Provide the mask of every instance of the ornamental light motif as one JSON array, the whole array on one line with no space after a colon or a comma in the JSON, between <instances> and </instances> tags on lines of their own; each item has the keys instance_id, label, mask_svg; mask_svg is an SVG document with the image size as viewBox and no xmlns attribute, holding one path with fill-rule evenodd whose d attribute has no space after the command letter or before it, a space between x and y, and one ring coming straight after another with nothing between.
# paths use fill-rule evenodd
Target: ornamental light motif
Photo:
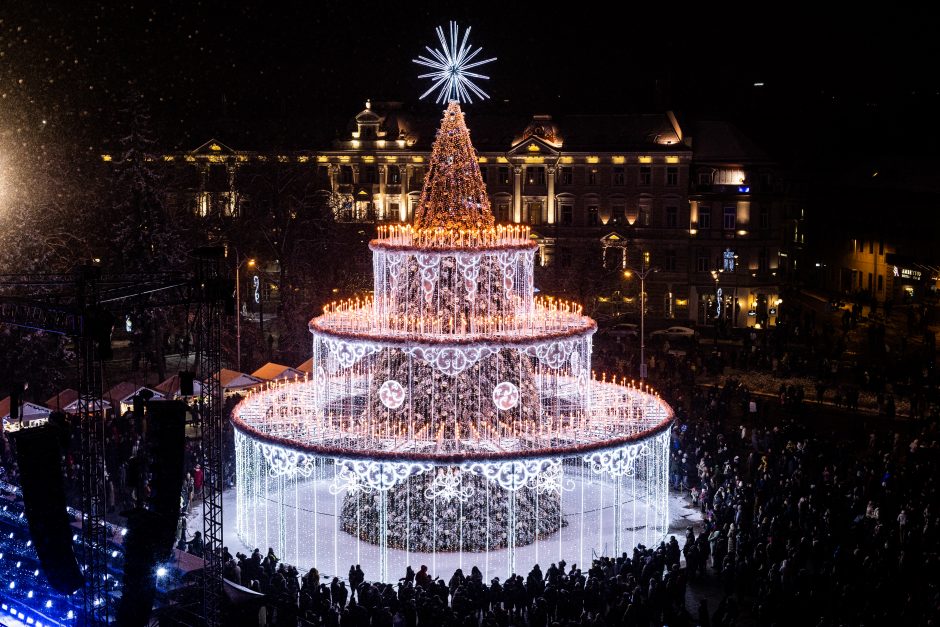
<instances>
[{"instance_id":1,"label":"ornamental light motif","mask_svg":"<svg viewBox=\"0 0 940 627\"><path fill-rule=\"evenodd\" d=\"M668 530L668 473L671 408L647 388L591 374L591 347L596 325L575 303L534 295L534 258L538 248L525 225L496 225L460 106L452 101L444 114L413 225L383 225L369 247L373 255L374 287L371 297L333 303L309 323L312 339L311 378L251 392L235 409L237 533L247 546L269 546L294 564L338 571L363 555L377 555L379 580L405 568L416 554L438 572L458 567L465 554L483 554L484 577L507 575L549 553L584 564L597 546L620 552L637 543L656 545Z\"/></svg>"},{"instance_id":2,"label":"ornamental light motif","mask_svg":"<svg viewBox=\"0 0 940 627\"><path fill-rule=\"evenodd\" d=\"M481 51L482 47L473 48L468 42L470 27L465 30L461 38L457 22L451 21L449 25L449 38L445 38L443 27L437 27L436 31L441 47L433 50L429 45L425 47L430 56L419 55L413 62L433 70L421 75L417 78L430 78L433 82L430 88L420 96L421 100L438 89L435 102L445 104L450 101L470 103L473 95L482 100L490 97L470 79L489 80L488 76L468 70L496 61L496 57L474 61Z\"/></svg>"}]
</instances>

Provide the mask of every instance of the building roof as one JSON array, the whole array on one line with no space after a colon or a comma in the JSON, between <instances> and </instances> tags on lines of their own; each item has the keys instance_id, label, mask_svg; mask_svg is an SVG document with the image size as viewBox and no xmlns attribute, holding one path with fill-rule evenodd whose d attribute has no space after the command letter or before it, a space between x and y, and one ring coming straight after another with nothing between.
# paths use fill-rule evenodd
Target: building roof
<instances>
[{"instance_id":1,"label":"building roof","mask_svg":"<svg viewBox=\"0 0 940 627\"><path fill-rule=\"evenodd\" d=\"M277 364L273 362L269 362L252 373L251 376L262 380L270 381L275 380L292 379L296 377L303 378L303 373L296 369L283 365Z\"/></svg>"},{"instance_id":2,"label":"building roof","mask_svg":"<svg viewBox=\"0 0 940 627\"><path fill-rule=\"evenodd\" d=\"M712 161L734 163L771 162L771 156L755 143L737 127L729 122L717 121L698 121L692 124L691 131L694 153L696 161L705 162Z\"/></svg>"},{"instance_id":3,"label":"building roof","mask_svg":"<svg viewBox=\"0 0 940 627\"><path fill-rule=\"evenodd\" d=\"M308 374L312 374L312 366L313 358L311 357L305 361L296 368L300 372Z\"/></svg>"},{"instance_id":4,"label":"building roof","mask_svg":"<svg viewBox=\"0 0 940 627\"><path fill-rule=\"evenodd\" d=\"M70 405L78 399L78 391L70 388L67 388L49 399L45 403L46 406L53 410L60 410L64 411L66 407Z\"/></svg>"},{"instance_id":5,"label":"building roof","mask_svg":"<svg viewBox=\"0 0 940 627\"><path fill-rule=\"evenodd\" d=\"M103 398L113 406L115 406L129 398L133 397L136 393L138 388L137 384L129 382L120 382L114 386L103 395Z\"/></svg>"},{"instance_id":6,"label":"building roof","mask_svg":"<svg viewBox=\"0 0 940 627\"><path fill-rule=\"evenodd\" d=\"M171 376L164 381L154 387L155 390L163 395L167 398L171 398L179 395L180 391L180 378L178 374ZM194 392L197 394L201 394L201 382L197 380L193 381Z\"/></svg>"},{"instance_id":7,"label":"building roof","mask_svg":"<svg viewBox=\"0 0 940 627\"><path fill-rule=\"evenodd\" d=\"M261 384L265 381L251 375L223 368L219 371L218 376L221 387L227 389L239 389L253 387Z\"/></svg>"},{"instance_id":8,"label":"building roof","mask_svg":"<svg viewBox=\"0 0 940 627\"><path fill-rule=\"evenodd\" d=\"M465 116L475 150L479 152L505 152L530 136L538 136L552 145L568 151L688 150L682 142L682 132L671 113L568 115L557 118L543 114L527 116L471 110ZM384 131L386 139L407 138L411 149L421 151L430 151L440 122L440 114L414 114L402 111L400 103L373 103L370 115L379 118L379 128ZM358 119L366 110L349 120L348 133L356 130ZM352 138L351 133L339 138L338 146Z\"/></svg>"},{"instance_id":9,"label":"building roof","mask_svg":"<svg viewBox=\"0 0 940 627\"><path fill-rule=\"evenodd\" d=\"M49 408L41 405L29 402L21 402L21 414L26 421L46 417L52 412ZM11 398L8 396L0 401L0 419L6 420L10 417L11 411Z\"/></svg>"},{"instance_id":10,"label":"building roof","mask_svg":"<svg viewBox=\"0 0 940 627\"><path fill-rule=\"evenodd\" d=\"M570 115L562 117L556 124L564 141L563 149L567 151L644 150L654 149L665 150L686 150L668 115L664 113L653 114L620 114Z\"/></svg>"},{"instance_id":11,"label":"building roof","mask_svg":"<svg viewBox=\"0 0 940 627\"><path fill-rule=\"evenodd\" d=\"M104 399L109 402L112 406L116 406L121 403L130 403L134 396L145 390L152 392L152 398L161 399L165 397L164 393L157 389L128 382L121 382L113 387L104 394Z\"/></svg>"}]
</instances>

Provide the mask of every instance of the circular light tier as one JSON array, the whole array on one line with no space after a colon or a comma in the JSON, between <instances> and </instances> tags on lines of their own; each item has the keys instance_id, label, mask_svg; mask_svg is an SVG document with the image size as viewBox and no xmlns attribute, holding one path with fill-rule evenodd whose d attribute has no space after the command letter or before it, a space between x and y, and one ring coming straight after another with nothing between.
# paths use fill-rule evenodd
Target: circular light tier
<instances>
[{"instance_id":1,"label":"circular light tier","mask_svg":"<svg viewBox=\"0 0 940 627\"><path fill-rule=\"evenodd\" d=\"M582 456L603 459L617 456L619 451L668 430L673 418L672 408L658 396L633 387L594 380L590 381L590 409L570 422L561 422L545 430L512 432L509 428L502 436L495 433L484 439L467 434L448 441L414 432L371 430L363 430L359 415L329 415L318 402L320 389L329 383L311 380L280 385L251 394L235 408L232 420L237 430L245 436L272 449L270 460L276 460L282 472L294 472L287 466L294 464L301 466L316 457L322 457L378 463L453 465L458 464L517 462L558 457Z\"/></svg>"},{"instance_id":2,"label":"circular light tier","mask_svg":"<svg viewBox=\"0 0 940 627\"><path fill-rule=\"evenodd\" d=\"M346 307L338 307L310 321L309 326L312 333L347 342L391 346L416 346L439 347L446 345L463 346L469 345L508 348L524 348L528 346L593 334L598 326L593 320L580 314L579 308L563 303L539 300L531 310L519 314L511 313L504 316L484 315L457 317L445 313L433 316L378 316L375 309L382 309L371 300Z\"/></svg>"},{"instance_id":3,"label":"circular light tier","mask_svg":"<svg viewBox=\"0 0 940 627\"><path fill-rule=\"evenodd\" d=\"M374 307L375 319L393 328L416 330L416 325L437 325L431 328L437 333L458 334L473 326L483 329L507 319L531 316L535 306L533 276L536 244L516 236L508 237L497 236L495 230L471 233L433 230L430 236L415 237L414 231L371 241L374 269Z\"/></svg>"},{"instance_id":4,"label":"circular light tier","mask_svg":"<svg viewBox=\"0 0 940 627\"><path fill-rule=\"evenodd\" d=\"M588 563L594 554L619 554L638 544L655 545L668 530L668 470L672 409L657 396L631 387L590 381L591 409L575 424L558 424L542 433L519 433L514 437L462 438L459 452L449 443L405 432L362 432L356 415L329 415L318 404L318 380L278 385L247 397L234 410L236 465L237 533L246 546L270 546L297 564L340 572L351 558L377 564L383 573L398 572L415 563L426 563L435 571L477 564L487 577L508 575L549 555ZM384 388L391 405L398 405L400 391L393 384ZM507 408L516 402L516 394L509 388Z\"/></svg>"}]
</instances>

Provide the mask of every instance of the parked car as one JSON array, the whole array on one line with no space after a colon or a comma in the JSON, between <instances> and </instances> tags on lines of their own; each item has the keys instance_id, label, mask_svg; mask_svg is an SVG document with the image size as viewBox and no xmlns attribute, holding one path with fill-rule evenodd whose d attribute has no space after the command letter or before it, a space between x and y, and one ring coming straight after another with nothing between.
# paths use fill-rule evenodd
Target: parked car
<instances>
[{"instance_id":1,"label":"parked car","mask_svg":"<svg viewBox=\"0 0 940 627\"><path fill-rule=\"evenodd\" d=\"M683 338L688 339L693 339L696 335L696 331L688 327L676 326L656 331L650 334L652 338L672 340Z\"/></svg>"},{"instance_id":2,"label":"parked car","mask_svg":"<svg viewBox=\"0 0 940 627\"><path fill-rule=\"evenodd\" d=\"M631 338L639 338L639 326L632 323L619 323L610 327L606 330L606 334L612 337Z\"/></svg>"}]
</instances>

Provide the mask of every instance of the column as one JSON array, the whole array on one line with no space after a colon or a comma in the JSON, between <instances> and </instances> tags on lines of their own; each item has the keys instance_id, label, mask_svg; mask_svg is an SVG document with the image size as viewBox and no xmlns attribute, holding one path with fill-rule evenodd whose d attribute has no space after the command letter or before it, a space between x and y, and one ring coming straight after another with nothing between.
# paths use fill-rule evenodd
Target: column
<instances>
[{"instance_id":1,"label":"column","mask_svg":"<svg viewBox=\"0 0 940 627\"><path fill-rule=\"evenodd\" d=\"M513 166L514 179L513 182L514 187L513 198L513 222L518 223L522 223L522 213L521 209L522 203L522 166Z\"/></svg>"},{"instance_id":2,"label":"column","mask_svg":"<svg viewBox=\"0 0 940 627\"><path fill-rule=\"evenodd\" d=\"M387 165L383 164L378 165L379 181L379 203L380 205L377 212L378 219L383 220L387 218L387 214L388 206L386 200Z\"/></svg>"},{"instance_id":3,"label":"column","mask_svg":"<svg viewBox=\"0 0 940 627\"><path fill-rule=\"evenodd\" d=\"M329 164L328 167L331 191L337 194L338 190L338 182L337 184L338 170L339 166L336 164Z\"/></svg>"},{"instance_id":4,"label":"column","mask_svg":"<svg viewBox=\"0 0 940 627\"><path fill-rule=\"evenodd\" d=\"M411 166L407 165L400 165L401 185L401 196L399 208L399 218L401 222L407 222L411 219L410 212L408 190L409 192L409 185Z\"/></svg>"},{"instance_id":5,"label":"column","mask_svg":"<svg viewBox=\"0 0 940 627\"><path fill-rule=\"evenodd\" d=\"M556 168L553 166L547 168L547 206L547 222L552 225L558 221L555 214L555 178Z\"/></svg>"}]
</instances>

